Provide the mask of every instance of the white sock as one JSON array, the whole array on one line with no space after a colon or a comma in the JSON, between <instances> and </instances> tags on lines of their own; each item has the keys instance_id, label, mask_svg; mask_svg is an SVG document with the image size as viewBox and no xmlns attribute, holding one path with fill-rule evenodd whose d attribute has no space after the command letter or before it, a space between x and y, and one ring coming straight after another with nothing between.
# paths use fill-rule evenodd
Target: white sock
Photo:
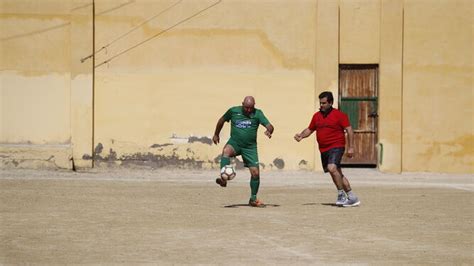
<instances>
[{"instance_id":1,"label":"white sock","mask_svg":"<svg viewBox=\"0 0 474 266\"><path fill-rule=\"evenodd\" d=\"M347 194L349 198L355 198L356 197L354 193L351 191L353 190L349 191L348 190Z\"/></svg>"}]
</instances>

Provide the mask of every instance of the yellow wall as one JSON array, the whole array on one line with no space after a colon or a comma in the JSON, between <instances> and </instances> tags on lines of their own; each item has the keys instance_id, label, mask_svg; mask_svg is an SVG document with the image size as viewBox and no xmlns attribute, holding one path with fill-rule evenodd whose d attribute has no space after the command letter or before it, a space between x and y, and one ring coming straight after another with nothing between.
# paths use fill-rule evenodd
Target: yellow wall
<instances>
[{"instance_id":1,"label":"yellow wall","mask_svg":"<svg viewBox=\"0 0 474 266\"><path fill-rule=\"evenodd\" d=\"M340 32L340 45L339 49L340 53L339 63L343 64L368 64L379 63L380 59L380 20L381 2L372 0L340 0L339 11L340 9Z\"/></svg>"},{"instance_id":2,"label":"yellow wall","mask_svg":"<svg viewBox=\"0 0 474 266\"><path fill-rule=\"evenodd\" d=\"M338 1L326 0L322 0L317 2L316 36L315 72L315 81L314 86L315 90L314 99L314 107L313 112L319 111L319 100L318 95L323 91L332 91L335 99L337 99L339 82L338 83L339 53L338 43L339 41L339 21L338 16L339 12ZM322 167L320 161L319 151L315 149L314 152L314 160L315 170L322 171ZM308 122L305 126L309 126L309 119ZM337 102L335 101L335 107L337 107ZM313 139L314 135L309 137Z\"/></svg>"},{"instance_id":3,"label":"yellow wall","mask_svg":"<svg viewBox=\"0 0 474 266\"><path fill-rule=\"evenodd\" d=\"M54 143L66 143L70 142L69 121L69 32L69 11L66 6L59 8L47 1L44 5L29 6L19 1L2 1L2 30L1 34L2 58L0 65L2 72L2 83L1 92L3 101L2 132L2 142L43 144Z\"/></svg>"},{"instance_id":4,"label":"yellow wall","mask_svg":"<svg viewBox=\"0 0 474 266\"><path fill-rule=\"evenodd\" d=\"M474 172L474 168L473 97L473 2L468 0L444 0L428 5L423 1L406 1L404 17L403 88L403 115L402 119L403 135L403 171L462 172Z\"/></svg>"},{"instance_id":5,"label":"yellow wall","mask_svg":"<svg viewBox=\"0 0 474 266\"><path fill-rule=\"evenodd\" d=\"M0 65L2 80L0 91L2 101L0 147L0 152L3 156L3 162L8 165L41 166L69 167L68 159L70 152L70 93L69 86L70 82L69 63L70 56L69 25L69 2L59 5L54 1L18 1L2 0L0 21L1 25L1 58Z\"/></svg>"},{"instance_id":6,"label":"yellow wall","mask_svg":"<svg viewBox=\"0 0 474 266\"><path fill-rule=\"evenodd\" d=\"M293 135L305 128L318 105L317 95L324 90L331 90L338 97L338 64L379 64L379 153L379 169L386 172L419 171L473 173L473 80L472 28L474 15L471 1L371 0L255 1L245 0L204 1L139 0L120 3L106 0L95 0L95 30L93 27L92 0L48 1L18 0L0 0L1 75L0 150L2 167L71 167L70 157L78 167L91 168L94 150L98 165L146 165L152 167L170 166L214 168L224 143L217 146L209 144L218 118L231 106L240 104L245 95L255 95L257 104L276 127L272 140L265 139L261 128L258 141L260 160L265 169L287 169L321 169L314 136L300 143L293 142ZM93 74L94 58L85 58L93 52L93 29L95 31L96 68ZM227 123L221 135L222 143L227 140L230 128Z\"/></svg>"},{"instance_id":7,"label":"yellow wall","mask_svg":"<svg viewBox=\"0 0 474 266\"><path fill-rule=\"evenodd\" d=\"M401 172L402 154L402 82L403 38L403 5L401 1L395 0L383 0L381 3L381 20L380 25L381 31L380 38L379 93L379 142L378 146L379 162L379 169L386 172Z\"/></svg>"},{"instance_id":8,"label":"yellow wall","mask_svg":"<svg viewBox=\"0 0 474 266\"><path fill-rule=\"evenodd\" d=\"M92 20L93 9L92 0L73 0L70 13L71 24L70 29L71 54L70 59L70 88L71 92L70 107L71 131L71 140L72 154L70 155L74 160L74 166L77 168L89 168L93 166L91 158L84 158L83 154L92 154L93 146L93 112L94 108L93 91L93 58L88 58L88 56L93 54L93 18Z\"/></svg>"},{"instance_id":9,"label":"yellow wall","mask_svg":"<svg viewBox=\"0 0 474 266\"><path fill-rule=\"evenodd\" d=\"M314 139L297 146L291 136L308 125L314 108L314 81L313 64L314 56L316 3L308 1L291 2L283 1L255 1L250 4L240 1L222 1L204 12L199 16L97 68L96 77L96 93L95 146L101 144L104 150L97 156L107 161L113 156L120 158L139 158L150 161L146 165L155 166L174 164L197 167L214 167L219 164L215 162L229 136L229 123L221 134L222 143L217 146L209 144L217 121L229 107L241 104L243 98L247 95L255 95L256 107L261 108L277 129L271 141L263 137L263 126L260 130L259 143L259 155L265 169L276 169L274 159L283 159L286 169L313 168ZM97 17L97 47L108 46L97 54L98 64L136 44L159 33L164 29L212 5L215 1L203 1L185 2L174 5L172 1L137 1L135 4ZM110 1L98 1L97 10L107 10L113 7ZM169 9L134 32L133 27L167 9ZM202 141L187 143L193 137ZM306 166L299 164L303 159L307 162ZM127 32L131 33L113 42ZM294 13L299 16L288 20Z\"/></svg>"}]
</instances>

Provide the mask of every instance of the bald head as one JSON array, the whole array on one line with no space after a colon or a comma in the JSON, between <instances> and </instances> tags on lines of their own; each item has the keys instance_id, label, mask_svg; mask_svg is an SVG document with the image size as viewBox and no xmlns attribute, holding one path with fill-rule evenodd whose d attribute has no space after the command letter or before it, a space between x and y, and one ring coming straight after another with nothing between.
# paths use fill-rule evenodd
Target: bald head
<instances>
[{"instance_id":1,"label":"bald head","mask_svg":"<svg viewBox=\"0 0 474 266\"><path fill-rule=\"evenodd\" d=\"M255 100L253 96L246 96L243 101L242 103L242 107L244 112L246 115L250 115L254 110Z\"/></svg>"},{"instance_id":2,"label":"bald head","mask_svg":"<svg viewBox=\"0 0 474 266\"><path fill-rule=\"evenodd\" d=\"M253 96L246 96L243 101L242 104L245 105L250 105L254 106L255 104L255 100Z\"/></svg>"}]
</instances>

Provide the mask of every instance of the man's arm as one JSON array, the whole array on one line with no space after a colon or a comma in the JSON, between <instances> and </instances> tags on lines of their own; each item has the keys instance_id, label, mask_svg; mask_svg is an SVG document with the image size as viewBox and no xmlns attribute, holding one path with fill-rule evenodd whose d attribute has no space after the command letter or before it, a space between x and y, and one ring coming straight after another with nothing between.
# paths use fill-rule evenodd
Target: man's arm
<instances>
[{"instance_id":1,"label":"man's arm","mask_svg":"<svg viewBox=\"0 0 474 266\"><path fill-rule=\"evenodd\" d=\"M294 139L298 142L302 140L302 139L307 137L311 135L311 134L315 131L308 128L305 129L300 133L295 134Z\"/></svg>"},{"instance_id":2,"label":"man's arm","mask_svg":"<svg viewBox=\"0 0 474 266\"><path fill-rule=\"evenodd\" d=\"M272 134L274 130L274 128L272 124L268 124L264 127L267 129L264 133L268 138L271 138Z\"/></svg>"},{"instance_id":3,"label":"man's arm","mask_svg":"<svg viewBox=\"0 0 474 266\"><path fill-rule=\"evenodd\" d=\"M213 138L213 143L217 145L219 143L220 139L219 135L225 122L224 118L222 116L218 121L216 126Z\"/></svg>"},{"instance_id":4,"label":"man's arm","mask_svg":"<svg viewBox=\"0 0 474 266\"><path fill-rule=\"evenodd\" d=\"M352 158L354 154L354 135L353 130L351 126L349 126L345 128L346 133L347 131L348 141L348 147L347 156L350 158Z\"/></svg>"}]
</instances>

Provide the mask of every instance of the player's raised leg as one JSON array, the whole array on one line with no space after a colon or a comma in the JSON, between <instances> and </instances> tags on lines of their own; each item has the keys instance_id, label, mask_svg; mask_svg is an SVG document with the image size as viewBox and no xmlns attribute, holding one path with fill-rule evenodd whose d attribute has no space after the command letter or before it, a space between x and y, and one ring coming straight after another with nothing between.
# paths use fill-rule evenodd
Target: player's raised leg
<instances>
[{"instance_id":1,"label":"player's raised leg","mask_svg":"<svg viewBox=\"0 0 474 266\"><path fill-rule=\"evenodd\" d=\"M230 159L231 157L235 157L235 152L232 146L228 144L226 144L223 149L223 150L220 162L220 169L225 166L230 164ZM226 187L227 185L227 181L221 178L219 174L219 178L216 179L216 183L220 185L222 187Z\"/></svg>"}]
</instances>

